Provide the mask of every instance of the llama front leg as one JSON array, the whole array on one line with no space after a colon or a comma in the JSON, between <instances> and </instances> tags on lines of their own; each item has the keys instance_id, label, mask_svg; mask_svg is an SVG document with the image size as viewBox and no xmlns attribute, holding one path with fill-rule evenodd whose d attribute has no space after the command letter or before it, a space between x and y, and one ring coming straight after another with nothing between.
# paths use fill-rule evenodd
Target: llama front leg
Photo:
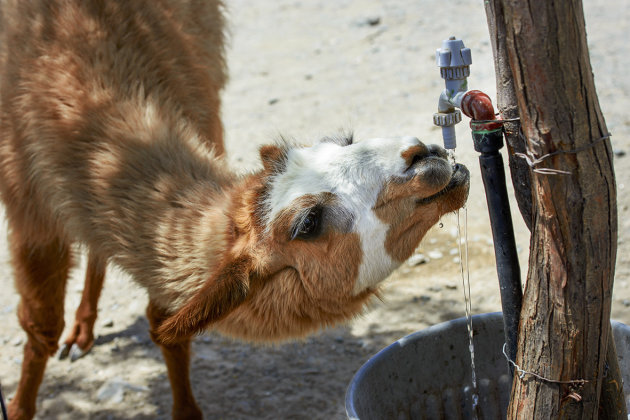
<instances>
[{"instance_id":1,"label":"llama front leg","mask_svg":"<svg viewBox=\"0 0 630 420\"><path fill-rule=\"evenodd\" d=\"M8 415L11 420L31 419L35 414L37 393L43 377L48 357L57 351L57 343L64 327L63 308L66 282L71 262L70 246L57 239L43 245L28 243L14 230L11 235L11 243L12 261L15 272L16 287L21 297L18 309L18 317L22 327L27 334L27 341L25 345L20 379L16 393L8 407Z\"/></svg>"},{"instance_id":2,"label":"llama front leg","mask_svg":"<svg viewBox=\"0 0 630 420\"><path fill-rule=\"evenodd\" d=\"M147 308L147 316L150 324L151 332L151 336L154 342L159 345L166 364L171 387L173 400L172 415L172 419L202 419L203 415L195 400L190 383L190 353L191 339L187 338L172 344L165 345L155 340L157 330L162 323L167 317L166 313L158 308L150 302Z\"/></svg>"},{"instance_id":3,"label":"llama front leg","mask_svg":"<svg viewBox=\"0 0 630 420\"><path fill-rule=\"evenodd\" d=\"M94 335L93 330L97 315L97 308L98 302L102 289L106 271L106 262L90 253L88 257L88 261L84 287L81 300L75 315L75 322L59 352L59 358L63 359L69 356L71 361L75 361L89 352L94 342Z\"/></svg>"}]
</instances>

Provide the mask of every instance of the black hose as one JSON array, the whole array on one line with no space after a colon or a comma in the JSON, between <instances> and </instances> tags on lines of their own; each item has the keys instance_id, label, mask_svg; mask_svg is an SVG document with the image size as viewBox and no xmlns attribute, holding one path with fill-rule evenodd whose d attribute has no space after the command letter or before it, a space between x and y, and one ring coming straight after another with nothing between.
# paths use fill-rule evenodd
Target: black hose
<instances>
[{"instance_id":1,"label":"black hose","mask_svg":"<svg viewBox=\"0 0 630 420\"><path fill-rule=\"evenodd\" d=\"M522 304L522 291L520 270L506 185L505 171L502 157L499 151L503 144L503 137L502 128L492 130L485 130L473 131L474 149L481 153L479 159L486 196L491 224L502 305L506 347L508 356L512 361L516 360L519 321ZM513 377L513 366L508 364L510 373Z\"/></svg>"},{"instance_id":2,"label":"black hose","mask_svg":"<svg viewBox=\"0 0 630 420\"><path fill-rule=\"evenodd\" d=\"M8 416L6 407L2 392L1 383L0 385L0 405L2 412L3 418L4 420L8 420Z\"/></svg>"}]
</instances>

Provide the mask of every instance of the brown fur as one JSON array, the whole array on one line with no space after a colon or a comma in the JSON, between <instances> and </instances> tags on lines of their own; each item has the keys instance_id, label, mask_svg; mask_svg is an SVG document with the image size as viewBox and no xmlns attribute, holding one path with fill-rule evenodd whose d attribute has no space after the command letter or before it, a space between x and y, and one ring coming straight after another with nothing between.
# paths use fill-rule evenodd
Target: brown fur
<instances>
[{"instance_id":1,"label":"brown fur","mask_svg":"<svg viewBox=\"0 0 630 420\"><path fill-rule=\"evenodd\" d=\"M387 234L385 245L387 252L398 261L404 261L409 258L418 245L419 241L433 225L437 223L441 215L458 210L461 206L461 196L467 196L468 185L459 186L447 196L423 205L423 211L419 212L413 211L418 205L409 190L422 190L424 195L429 196L439 191L428 184L419 186L417 182L403 185L389 184L379 198L379 204L374 210L379 219L390 226Z\"/></svg>"},{"instance_id":2,"label":"brown fur","mask_svg":"<svg viewBox=\"0 0 630 420\"><path fill-rule=\"evenodd\" d=\"M21 295L18 316L27 335L20 383L9 408L10 420L27 419L34 415L37 391L49 356L55 352L63 327L63 305L67 275L72 263L72 243L81 243L90 251L86 284L74 325L65 343L86 350L94 343L92 330L107 261L119 265L147 290L149 297L148 316L153 340L161 346L173 392L173 418L199 418L202 414L194 400L188 376L191 337L209 326L227 334L255 341L277 340L302 335L357 314L375 290L352 293L362 255L358 234L348 232L352 217L336 206L335 197L326 193L303 197L266 228L264 203L269 177L283 168L287 151L273 145L260 149L264 170L245 177L237 177L225 167L219 96L225 82L221 5L218 0L144 0L124 1L72 0L0 0L0 192L8 217L16 287ZM466 192L458 192L450 205L441 199L427 205L425 222L412 226L399 213L414 206L407 196L423 185L405 185L388 187L379 203L378 216L393 226L388 235L388 250L396 259L405 259L438 216L463 204ZM331 207L329 228L312 241L291 241L290 226L295 216L320 203Z\"/></svg>"},{"instance_id":3,"label":"brown fur","mask_svg":"<svg viewBox=\"0 0 630 420\"><path fill-rule=\"evenodd\" d=\"M67 340L87 349L93 343L92 328L106 260L113 260L128 270L149 292L152 307L169 313L201 287L219 259L227 224L219 207L205 213L201 210L226 199L223 190L235 181L215 157L223 154L219 93L225 82L221 5L216 1L135 1L131 2L3 0L0 42L1 129L0 134L0 190L9 222L16 285L21 297L19 318L28 335L19 387L9 407L10 419L30 418L34 415L36 394L49 355L54 353L63 327L63 302L67 274L71 264L70 244L78 240L90 249L90 268L76 323ZM188 351L163 348L171 379L187 369ZM174 395L174 408L187 404L178 391ZM197 280L188 282L183 293L179 282L194 273ZM151 318L153 330L164 319ZM188 345L185 339L177 345L185 349Z\"/></svg>"}]
</instances>

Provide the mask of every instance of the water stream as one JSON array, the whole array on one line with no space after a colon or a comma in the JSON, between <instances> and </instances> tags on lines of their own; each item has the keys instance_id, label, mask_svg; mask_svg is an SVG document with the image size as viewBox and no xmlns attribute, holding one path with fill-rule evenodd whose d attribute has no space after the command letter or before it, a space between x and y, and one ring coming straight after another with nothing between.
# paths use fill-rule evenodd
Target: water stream
<instances>
[{"instance_id":1,"label":"water stream","mask_svg":"<svg viewBox=\"0 0 630 420\"><path fill-rule=\"evenodd\" d=\"M468 263L468 249L467 226L467 210L464 206L462 209L456 211L457 223L457 235L460 264L460 273L462 280L462 285L464 294L465 308L469 344L468 347L470 353L471 363L471 371L472 393L471 395L473 419L478 419L479 401L476 373L475 360L475 352L473 340L472 305L470 287L470 273ZM463 217L463 229L461 221Z\"/></svg>"},{"instance_id":2,"label":"water stream","mask_svg":"<svg viewBox=\"0 0 630 420\"><path fill-rule=\"evenodd\" d=\"M475 355L473 339L472 310L472 305L470 287L470 274L468 262L468 246L467 223L467 209L465 206L460 210L456 210L457 226L457 241L459 254L460 272L464 296L469 344L469 349L471 361L471 373L472 391L471 395L472 405L472 419L479 419L479 399L475 363ZM449 161L454 165L455 163L455 154L454 150L448 150Z\"/></svg>"}]
</instances>

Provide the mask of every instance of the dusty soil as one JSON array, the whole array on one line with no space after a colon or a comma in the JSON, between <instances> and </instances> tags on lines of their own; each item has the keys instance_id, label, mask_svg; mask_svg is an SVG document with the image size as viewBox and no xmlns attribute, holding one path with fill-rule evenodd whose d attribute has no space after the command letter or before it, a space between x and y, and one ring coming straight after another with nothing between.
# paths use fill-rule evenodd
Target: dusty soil
<instances>
[{"instance_id":1,"label":"dusty soil","mask_svg":"<svg viewBox=\"0 0 630 420\"><path fill-rule=\"evenodd\" d=\"M290 0L259 2L233 0L227 5L232 37L228 55L232 78L224 96L224 115L230 163L240 172L257 168L257 148L281 134L306 142L350 128L358 139L377 136L415 135L428 142L441 142L440 134L431 122L443 84L433 60L434 52L444 38L457 34L474 52L469 85L495 96L494 71L482 2L469 0L306 1ZM433 258L419 266L402 265L385 284L383 301L375 301L363 318L304 340L275 347L259 347L235 342L211 333L195 340L192 374L195 393L207 418L246 419L344 419L344 392L355 371L376 351L405 334L464 314L463 294L456 255L455 218L445 216L442 228L435 227L417 251ZM94 419L169 418L171 399L167 376L158 349L150 342L144 311L146 295L121 272L109 270L96 328L97 342L90 355L73 363L51 359L39 396L38 419ZM630 155L630 126L627 69L630 63L625 37L630 20L630 2L600 0L586 2L586 16L592 62L600 100L617 153L615 164L618 187L619 243L612 317L630 324ZM500 306L487 213L476 158L465 122L458 126L458 159L469 166L473 175L468 217L473 313L499 311ZM0 376L4 393L11 397L18 381L24 337L15 315L18 298L13 287L5 239L0 244ZM83 260L69 283L66 305L66 325L70 324L82 290ZM522 267L527 264L529 236L518 214L514 213Z\"/></svg>"}]
</instances>

